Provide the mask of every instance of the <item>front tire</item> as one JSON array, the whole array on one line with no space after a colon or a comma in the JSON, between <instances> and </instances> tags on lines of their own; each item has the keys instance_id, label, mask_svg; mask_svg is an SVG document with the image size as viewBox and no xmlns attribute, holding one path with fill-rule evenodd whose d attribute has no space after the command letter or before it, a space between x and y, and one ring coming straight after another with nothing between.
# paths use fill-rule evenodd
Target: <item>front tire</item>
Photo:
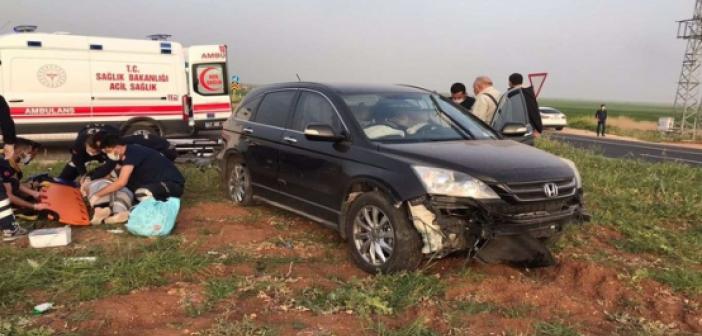
<instances>
[{"instance_id":1,"label":"front tire","mask_svg":"<svg viewBox=\"0 0 702 336\"><path fill-rule=\"evenodd\" d=\"M557 132L558 131L561 131L565 128L563 127L556 127Z\"/></svg>"},{"instance_id":2,"label":"front tire","mask_svg":"<svg viewBox=\"0 0 702 336\"><path fill-rule=\"evenodd\" d=\"M233 162L230 166L228 173L227 186L227 193L231 201L240 206L247 206L253 204L253 194L250 174L248 168L240 162Z\"/></svg>"},{"instance_id":3,"label":"front tire","mask_svg":"<svg viewBox=\"0 0 702 336\"><path fill-rule=\"evenodd\" d=\"M348 247L353 260L363 270L370 273L389 273L416 270L423 258L421 251L422 245L421 237L411 223L405 206L395 208L388 197L378 192L368 192L358 197L348 208L345 226Z\"/></svg>"}]
</instances>

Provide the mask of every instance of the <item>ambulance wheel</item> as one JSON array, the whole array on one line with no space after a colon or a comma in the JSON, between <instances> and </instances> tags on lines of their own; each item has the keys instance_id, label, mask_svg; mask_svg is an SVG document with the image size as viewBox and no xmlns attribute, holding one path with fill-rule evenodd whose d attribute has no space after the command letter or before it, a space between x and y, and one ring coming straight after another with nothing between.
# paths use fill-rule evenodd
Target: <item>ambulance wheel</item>
<instances>
[{"instance_id":1,"label":"ambulance wheel","mask_svg":"<svg viewBox=\"0 0 702 336\"><path fill-rule=\"evenodd\" d=\"M159 129L157 126L149 122L137 122L128 126L125 132L125 135L160 135Z\"/></svg>"},{"instance_id":2,"label":"ambulance wheel","mask_svg":"<svg viewBox=\"0 0 702 336\"><path fill-rule=\"evenodd\" d=\"M250 174L248 168L240 162L232 162L230 166L228 174L227 189L229 198L236 204L242 206L247 206L253 204L253 195Z\"/></svg>"}]
</instances>

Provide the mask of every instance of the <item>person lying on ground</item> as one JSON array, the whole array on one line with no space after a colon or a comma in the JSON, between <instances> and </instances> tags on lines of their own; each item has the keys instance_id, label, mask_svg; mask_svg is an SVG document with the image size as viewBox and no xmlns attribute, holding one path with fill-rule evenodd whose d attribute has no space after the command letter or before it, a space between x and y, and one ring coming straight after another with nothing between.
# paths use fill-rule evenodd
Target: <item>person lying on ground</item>
<instances>
[{"instance_id":1,"label":"person lying on ground","mask_svg":"<svg viewBox=\"0 0 702 336\"><path fill-rule=\"evenodd\" d=\"M0 175L2 179L4 190L7 195L14 210L16 216L22 218L29 220L37 220L37 211L48 209L46 205L41 202L41 193L37 190L32 189L28 185L21 183L23 175L20 165L28 165L36 155L41 146L40 144L33 141L21 138L17 138L15 142L14 151L13 155L8 159L0 158Z\"/></svg>"},{"instance_id":2,"label":"person lying on ground","mask_svg":"<svg viewBox=\"0 0 702 336\"><path fill-rule=\"evenodd\" d=\"M174 162L178 154L169 141L156 135L148 134L136 134L121 137L122 142L127 145L137 144L157 151L170 160ZM90 181L106 177L112 173L118 166L117 162L112 160L105 156L106 159L104 164L94 170L81 181L81 185ZM109 132L98 132L87 137L85 141L86 152L91 153L101 153L100 146L104 137L110 134Z\"/></svg>"},{"instance_id":3,"label":"person lying on ground","mask_svg":"<svg viewBox=\"0 0 702 336\"><path fill-rule=\"evenodd\" d=\"M80 130L70 150L71 154L71 159L65 166L60 174L57 178L57 182L68 183L72 183L80 176L88 174L86 165L90 162L96 161L101 163L106 161L106 155L99 151L89 151L86 147L86 139L91 135L99 133L119 134L119 130L113 126L102 124L89 124Z\"/></svg>"},{"instance_id":4,"label":"person lying on ground","mask_svg":"<svg viewBox=\"0 0 702 336\"><path fill-rule=\"evenodd\" d=\"M115 182L104 178L85 183L85 188L81 190L86 197L90 200L89 203L93 210L93 215L91 219L91 224L98 225L103 223L108 224L122 224L128 221L129 216L129 212L133 202L133 193L127 188L122 188L113 193L100 197L93 197L101 190Z\"/></svg>"},{"instance_id":5,"label":"person lying on ground","mask_svg":"<svg viewBox=\"0 0 702 336\"><path fill-rule=\"evenodd\" d=\"M132 191L139 202L151 197L163 201L170 197L180 198L184 192L185 179L173 162L153 149L136 144L126 144L118 135L107 135L101 140L100 149L112 160L118 162L121 166L119 174L115 182L103 188L90 198L93 204L93 198L97 199L115 192L125 187Z\"/></svg>"}]
</instances>

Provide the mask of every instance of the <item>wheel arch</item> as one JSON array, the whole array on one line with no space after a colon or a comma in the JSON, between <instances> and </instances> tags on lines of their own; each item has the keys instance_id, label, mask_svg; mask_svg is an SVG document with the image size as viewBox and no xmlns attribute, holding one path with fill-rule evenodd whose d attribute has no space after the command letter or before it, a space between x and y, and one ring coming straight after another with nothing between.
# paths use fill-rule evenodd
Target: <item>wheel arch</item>
<instances>
[{"instance_id":1,"label":"wheel arch","mask_svg":"<svg viewBox=\"0 0 702 336\"><path fill-rule=\"evenodd\" d=\"M163 125L159 121L149 117L135 117L123 122L120 128L120 133L124 135L129 128L135 124L140 123L147 123L155 126L159 136L163 135Z\"/></svg>"},{"instance_id":2,"label":"wheel arch","mask_svg":"<svg viewBox=\"0 0 702 336\"><path fill-rule=\"evenodd\" d=\"M377 191L389 197L393 205L398 206L403 202L403 198L401 196L396 190L386 183L380 180L370 177L359 177L351 180L344 190L339 219L338 228L342 239L346 239L346 232L345 228L346 224L346 213L350 203L355 199L354 194Z\"/></svg>"}]
</instances>

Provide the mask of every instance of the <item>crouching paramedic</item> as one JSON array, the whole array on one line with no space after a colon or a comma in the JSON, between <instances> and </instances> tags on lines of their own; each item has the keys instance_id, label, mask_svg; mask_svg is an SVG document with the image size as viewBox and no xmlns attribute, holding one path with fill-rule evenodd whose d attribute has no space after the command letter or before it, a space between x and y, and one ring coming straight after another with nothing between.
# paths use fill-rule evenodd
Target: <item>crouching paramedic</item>
<instances>
[{"instance_id":1,"label":"crouching paramedic","mask_svg":"<svg viewBox=\"0 0 702 336\"><path fill-rule=\"evenodd\" d=\"M101 124L89 124L79 131L78 135L71 148L71 159L66 165L57 179L62 182L73 182L78 177L87 173L86 163L93 161L105 162L106 158L104 154L97 150L93 151L86 147L86 139L90 136L98 133L115 134L119 134L119 130L112 126Z\"/></svg>"},{"instance_id":2,"label":"crouching paramedic","mask_svg":"<svg viewBox=\"0 0 702 336\"><path fill-rule=\"evenodd\" d=\"M128 145L132 145L137 144L155 150L173 162L177 156L177 152L172 147L169 141L161 137L150 134L137 134L133 135L123 136L121 139L123 144ZM104 138L109 135L115 133L109 132L100 132L90 135L86 138L85 143L86 151L93 153L102 153L100 148ZM108 176L117 166L118 163L108 158L102 166L98 167L88 175L89 180L94 180Z\"/></svg>"},{"instance_id":3,"label":"crouching paramedic","mask_svg":"<svg viewBox=\"0 0 702 336\"><path fill-rule=\"evenodd\" d=\"M15 143L14 152L9 158L0 159L0 175L2 176L3 188L8 197L17 217L23 218L29 220L37 220L37 211L47 209L46 205L40 202L41 198L41 193L21 183L23 175L20 164L25 165L29 164L36 155L41 145L33 141L21 138L17 138Z\"/></svg>"},{"instance_id":4,"label":"crouching paramedic","mask_svg":"<svg viewBox=\"0 0 702 336\"><path fill-rule=\"evenodd\" d=\"M142 201L150 197L163 201L170 197L180 198L184 192L185 179L173 162L157 151L137 144L127 144L117 135L107 135L102 140L100 147L110 160L118 162L121 166L117 181L101 189L90 198L91 204L96 199L108 195L125 187L133 191L137 200Z\"/></svg>"}]
</instances>

